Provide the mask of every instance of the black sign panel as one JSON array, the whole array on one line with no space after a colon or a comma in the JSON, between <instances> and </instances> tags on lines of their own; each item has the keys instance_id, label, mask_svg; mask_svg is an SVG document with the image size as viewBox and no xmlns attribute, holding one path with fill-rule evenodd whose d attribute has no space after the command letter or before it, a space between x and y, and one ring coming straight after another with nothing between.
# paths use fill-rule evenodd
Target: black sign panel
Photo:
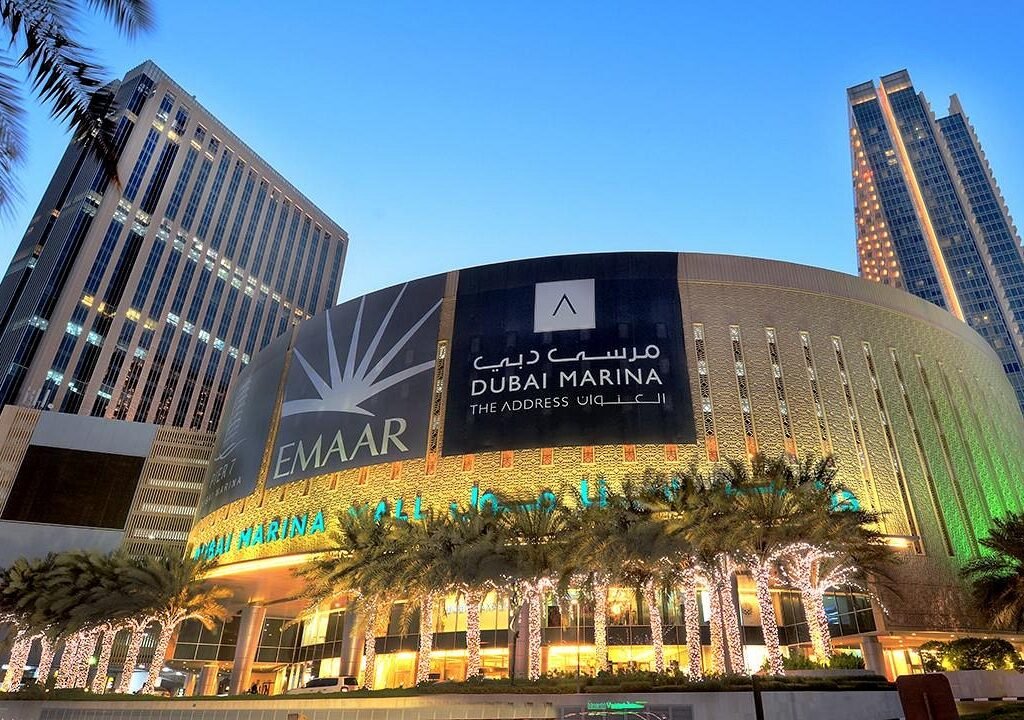
<instances>
[{"instance_id":1,"label":"black sign panel","mask_svg":"<svg viewBox=\"0 0 1024 720\"><path fill-rule=\"evenodd\" d=\"M629 443L694 443L695 431L677 282L677 255L670 253L629 253L546 258L462 270L459 276L443 452L448 455L522 448Z\"/></svg>"},{"instance_id":2,"label":"black sign panel","mask_svg":"<svg viewBox=\"0 0 1024 720\"><path fill-rule=\"evenodd\" d=\"M292 334L291 330L278 337L257 354L236 379L226 406L199 508L199 517L204 516L214 509L251 494L256 488L260 467L273 418L274 408Z\"/></svg>"},{"instance_id":3,"label":"black sign panel","mask_svg":"<svg viewBox=\"0 0 1024 720\"><path fill-rule=\"evenodd\" d=\"M347 468L424 456L445 275L437 275L373 293L335 307L302 324L295 341L267 483L267 488Z\"/></svg>"}]
</instances>

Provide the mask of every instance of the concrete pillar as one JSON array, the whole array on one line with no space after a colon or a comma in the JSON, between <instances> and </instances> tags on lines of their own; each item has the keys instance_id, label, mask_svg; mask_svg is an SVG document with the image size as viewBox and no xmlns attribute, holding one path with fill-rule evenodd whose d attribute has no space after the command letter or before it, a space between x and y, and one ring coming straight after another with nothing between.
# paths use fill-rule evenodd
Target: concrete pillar
<instances>
[{"instance_id":1,"label":"concrete pillar","mask_svg":"<svg viewBox=\"0 0 1024 720\"><path fill-rule=\"evenodd\" d=\"M194 673L188 672L187 675L183 690L183 695L187 697L196 695L197 677Z\"/></svg>"},{"instance_id":2,"label":"concrete pillar","mask_svg":"<svg viewBox=\"0 0 1024 720\"><path fill-rule=\"evenodd\" d=\"M248 691L251 683L251 673L266 613L266 607L258 605L248 605L242 611L238 638L231 671L231 677L229 691L229 695L238 695Z\"/></svg>"},{"instance_id":3,"label":"concrete pillar","mask_svg":"<svg viewBox=\"0 0 1024 720\"><path fill-rule=\"evenodd\" d=\"M218 675L219 667L217 663L207 663L203 667L200 673L199 678L194 690L194 695L199 696L213 696L217 694L218 684Z\"/></svg>"},{"instance_id":4,"label":"concrete pillar","mask_svg":"<svg viewBox=\"0 0 1024 720\"><path fill-rule=\"evenodd\" d=\"M861 636L861 649L865 663L865 669L882 676L886 676L886 665L882 646L877 636Z\"/></svg>"},{"instance_id":5,"label":"concrete pillar","mask_svg":"<svg viewBox=\"0 0 1024 720\"><path fill-rule=\"evenodd\" d=\"M342 644L340 652L340 675L355 677L359 675L363 652L363 643L365 627L365 620L350 608L345 610L342 616L343 627Z\"/></svg>"}]
</instances>

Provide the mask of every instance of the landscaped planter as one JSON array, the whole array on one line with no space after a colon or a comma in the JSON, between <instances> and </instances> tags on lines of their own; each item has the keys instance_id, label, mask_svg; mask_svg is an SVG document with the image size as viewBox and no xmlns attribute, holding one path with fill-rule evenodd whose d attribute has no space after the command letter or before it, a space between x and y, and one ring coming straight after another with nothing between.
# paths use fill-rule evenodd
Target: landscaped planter
<instances>
[{"instance_id":1,"label":"landscaped planter","mask_svg":"<svg viewBox=\"0 0 1024 720\"><path fill-rule=\"evenodd\" d=\"M966 670L964 671L953 671L941 673L948 678L954 696L957 700L1017 698L1024 698L1024 674L1015 671L1005 670Z\"/></svg>"}]
</instances>

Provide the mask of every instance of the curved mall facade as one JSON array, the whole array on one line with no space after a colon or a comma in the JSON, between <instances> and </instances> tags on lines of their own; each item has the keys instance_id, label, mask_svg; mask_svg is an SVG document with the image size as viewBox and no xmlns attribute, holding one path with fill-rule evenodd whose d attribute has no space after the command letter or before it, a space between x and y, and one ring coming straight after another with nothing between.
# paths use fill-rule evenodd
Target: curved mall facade
<instances>
[{"instance_id":1,"label":"curved mall facade","mask_svg":"<svg viewBox=\"0 0 1024 720\"><path fill-rule=\"evenodd\" d=\"M403 518L454 502L485 502L489 490L520 497L592 495L648 468L670 471L695 463L709 471L716 462L753 453L834 454L841 479L862 505L883 513L882 528L904 557L897 571L901 594L872 604L866 597L838 592L828 603L837 643L864 652L870 666L884 659L889 673L905 672L917 662L913 648L925 640L979 627L957 579L958 566L975 556L993 518L1024 506L1016 479L1024 475L1024 422L996 355L979 335L946 312L911 295L844 274L774 261L688 253L617 253L544 258L477 267L416 280L346 302L316 316L260 353L239 377L228 405L191 542L194 552L218 560L214 575L236 589L237 599L259 609L263 629L254 658L256 674L276 672L277 686L298 682L301 672L324 676L359 672L359 620L342 607L326 608L298 631L281 627L299 608L292 570L326 545L336 514L357 502ZM620 587L611 598L610 655L614 664L644 667L650 661L649 628L632 592ZM564 624L553 602L545 618L546 670L585 668L593 661L587 614ZM404 631L396 613L378 632L377 686L412 683L416 637ZM464 673L464 606L451 596L440 613L433 671L447 679ZM508 672L508 611L505 599L493 593L483 604L484 662L488 675ZM738 588L749 665L759 666L761 638L754 595L743 577ZM780 589L775 604L785 644L806 642L806 626L796 597ZM687 666L678 603L670 592L665 598L667 660ZM202 659L203 637L182 633L174 657L185 661Z\"/></svg>"}]
</instances>

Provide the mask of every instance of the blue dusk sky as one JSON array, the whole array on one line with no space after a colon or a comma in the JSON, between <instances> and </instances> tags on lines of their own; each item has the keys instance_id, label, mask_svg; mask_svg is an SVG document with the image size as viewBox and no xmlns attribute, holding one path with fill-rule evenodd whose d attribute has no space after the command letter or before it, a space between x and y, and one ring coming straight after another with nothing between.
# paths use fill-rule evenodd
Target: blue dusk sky
<instances>
[{"instance_id":1,"label":"blue dusk sky","mask_svg":"<svg viewBox=\"0 0 1024 720\"><path fill-rule=\"evenodd\" d=\"M1019 132L1024 116L1024 4L1012 2L824 3L385 2L155 0L159 27L151 34L129 44L100 21L85 24L113 76L148 58L155 61L344 228L352 239L340 297L347 298L414 277L469 265L545 254L617 250L689 250L761 256L856 272L845 88L904 67L941 115L950 93L958 92L983 144L1011 210L1024 215L1024 146ZM3 261L10 257L64 149L68 135L35 106L29 115L30 156L22 172L23 199L0 225Z\"/></svg>"}]
</instances>

